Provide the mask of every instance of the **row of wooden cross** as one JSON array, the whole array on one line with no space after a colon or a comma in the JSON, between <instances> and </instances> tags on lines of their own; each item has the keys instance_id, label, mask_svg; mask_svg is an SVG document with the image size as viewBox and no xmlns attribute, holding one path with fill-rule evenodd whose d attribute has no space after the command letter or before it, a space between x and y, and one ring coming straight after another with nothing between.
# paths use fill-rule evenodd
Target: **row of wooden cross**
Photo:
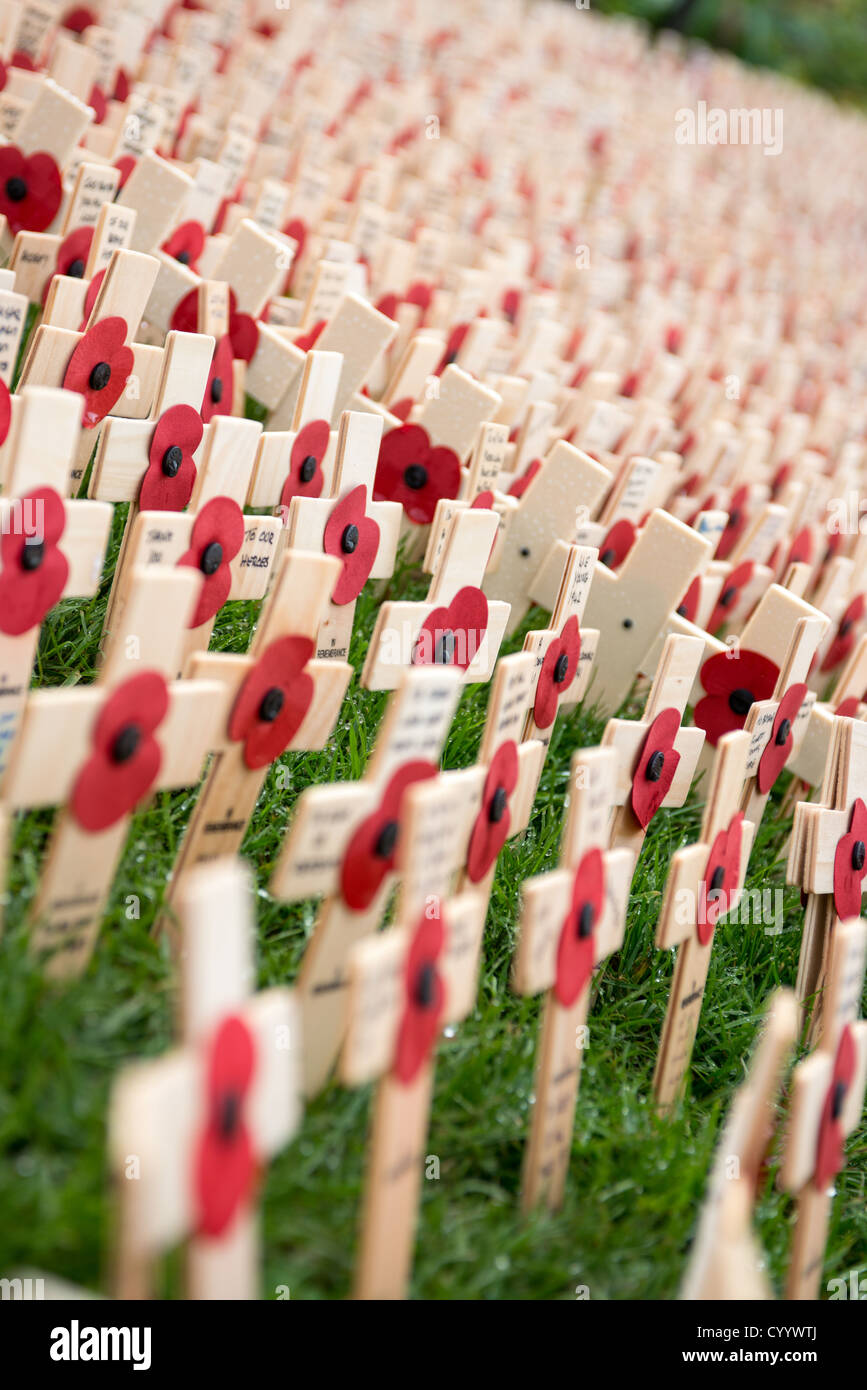
<instances>
[{"instance_id":1,"label":"row of wooden cross","mask_svg":"<svg viewBox=\"0 0 867 1390\"><path fill-rule=\"evenodd\" d=\"M796 999L779 997L723 1149L741 1159L736 1181L714 1183L686 1287L691 1296L725 1296L745 1272L765 1294L749 1229L778 1075L803 1015L814 1051L797 1066L781 1181L799 1197L788 1294L816 1294L833 1180L862 1107L867 1041L857 1018L864 968L861 886L867 872L865 550L860 534L827 548L822 508L857 481L865 453L832 373L819 400L799 391L799 354L774 366L726 320L725 352L744 360L750 412L732 408L698 328L681 352L651 303L645 331L581 297L542 225L537 266L511 229L505 194L484 267L474 231L453 275L444 271L453 246L433 203L417 207L418 234L400 235L413 206L394 190L398 164L410 181L418 132L383 155L375 111L366 132L375 156L351 196L338 195L320 123L307 125L288 178L285 138L257 138L279 104L288 52L314 115L335 93L307 82L302 54L317 21L293 16L276 36L232 30L226 6L180 14L147 43L147 24L88 24L75 40L50 7L24 2L3 31L10 76L0 106L9 163L3 197L0 368L0 796L5 812L60 807L32 910L32 943L58 982L79 976L91 957L134 812L159 790L201 786L159 911L184 981L179 1051L121 1076L111 1111L111 1155L120 1193L118 1291L146 1296L159 1254L189 1238L189 1296L250 1296L257 1286L256 1177L262 1163L293 1137L301 1105L331 1077L377 1086L356 1290L361 1297L402 1296L408 1284L437 1035L473 1009L485 918L499 854L527 828L558 713L584 700L609 717L598 745L574 756L557 868L525 884L513 985L544 1000L522 1200L558 1206L568 1177L585 1024L599 968L622 944L632 873L653 817L685 802L698 773L707 792L700 837L672 857L655 944L679 948L654 1083L658 1106L671 1112L687 1082L718 918L737 910L766 801L784 767L818 795L795 806L787 875L807 895ZM366 586L392 578L399 551L431 577L424 600L382 590L360 685L392 694L362 779L303 791L268 887L280 901L321 900L295 988L252 993L250 898L236 857L272 764L339 738L357 600ZM62 689L29 689L42 625L62 599L94 596L109 587L96 681ZM441 756L463 686L491 682L477 762L443 773ZM221 609L235 600L263 601L248 650L210 650ZM498 653L535 605L551 615L508 656ZM116 504L128 505L110 582L104 564ZM453 140L428 181L448 189ZM616 717L639 680L641 716ZM559 298L543 286L545 266L562 275ZM396 925L380 930L397 886ZM94 87L111 98L96 124ZM491 285L513 294L490 309ZM119 70L140 75L123 96ZM209 63L222 43L227 72ZM574 320L559 314L574 289Z\"/></svg>"}]
</instances>

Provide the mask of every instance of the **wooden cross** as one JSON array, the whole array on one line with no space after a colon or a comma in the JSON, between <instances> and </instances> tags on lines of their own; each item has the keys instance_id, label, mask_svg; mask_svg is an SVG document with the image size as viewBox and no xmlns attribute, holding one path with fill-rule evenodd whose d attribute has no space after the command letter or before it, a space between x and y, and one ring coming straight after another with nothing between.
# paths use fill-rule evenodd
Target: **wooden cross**
<instances>
[{"instance_id":1,"label":"wooden cross","mask_svg":"<svg viewBox=\"0 0 867 1390\"><path fill-rule=\"evenodd\" d=\"M53 978L68 978L84 970L94 944L133 812L153 791L192 785L198 780L206 754L217 742L225 714L226 688L218 682L174 682L189 614L197 602L200 580L191 569L137 574L122 620L113 635L97 684L32 692L27 701L3 791L11 809L60 806L37 896L30 913L34 951L52 951L45 972Z\"/></svg>"},{"instance_id":2,"label":"wooden cross","mask_svg":"<svg viewBox=\"0 0 867 1390\"><path fill-rule=\"evenodd\" d=\"M596 668L589 696L607 712L615 712L627 697L638 672L643 671L658 635L678 606L691 581L710 556L709 541L662 510L654 510L649 517L617 572L598 563L588 603L587 622L599 630L604 659Z\"/></svg>"},{"instance_id":3,"label":"wooden cross","mask_svg":"<svg viewBox=\"0 0 867 1390\"><path fill-rule=\"evenodd\" d=\"M436 1041L441 1029L465 1019L475 1001L486 899L472 890L447 899L432 889L437 878L447 882L453 861L451 837L461 791L443 780L414 788L407 795L407 833L401 861L407 884L412 886L418 870L424 873L425 896L409 888L401 894L396 927L357 943L351 956L347 1032L339 1071L344 1084L356 1086L377 1080L354 1296L363 1299L404 1299L408 1287L433 1086ZM438 866L422 863L433 852Z\"/></svg>"},{"instance_id":4,"label":"wooden cross","mask_svg":"<svg viewBox=\"0 0 867 1390\"><path fill-rule=\"evenodd\" d=\"M717 921L736 908L743 889L755 828L740 811L751 737L744 729L723 736L717 746L698 843L682 847L672 857L657 929L656 945L661 950L679 946L653 1082L657 1106L668 1111L680 1097L690 1061L699 1020Z\"/></svg>"},{"instance_id":5,"label":"wooden cross","mask_svg":"<svg viewBox=\"0 0 867 1390\"><path fill-rule=\"evenodd\" d=\"M383 578L392 574L400 530L401 510L398 503L371 501L382 423L375 415L348 410L341 415L331 492L327 498L298 495L291 497L286 525L286 544L293 549L332 555L341 561L341 569L317 636L317 657L346 661L353 624L356 600L368 578Z\"/></svg>"},{"instance_id":6,"label":"wooden cross","mask_svg":"<svg viewBox=\"0 0 867 1390\"><path fill-rule=\"evenodd\" d=\"M489 602L481 588L488 559L498 531L499 521L492 509L457 509L451 518L426 599L420 602L390 601L381 604L361 677L363 687L374 690L394 688L400 671L411 665L441 664L459 669L466 683L488 681L498 655L509 612L508 605L495 600Z\"/></svg>"},{"instance_id":7,"label":"wooden cross","mask_svg":"<svg viewBox=\"0 0 867 1390\"><path fill-rule=\"evenodd\" d=\"M856 644L841 671L830 700L818 700L813 704L800 745L794 752L787 765L797 778L814 788L822 783L831 745L836 715L852 718L863 718L865 710L863 696L867 690L867 633Z\"/></svg>"},{"instance_id":8,"label":"wooden cross","mask_svg":"<svg viewBox=\"0 0 867 1390\"><path fill-rule=\"evenodd\" d=\"M51 607L65 597L92 597L98 590L113 511L105 503L64 500L70 461L76 450L80 427L80 405L72 393L30 386L16 400L11 431L4 452L4 496L0 503L0 738L0 780L5 773L24 710L42 622Z\"/></svg>"},{"instance_id":9,"label":"wooden cross","mask_svg":"<svg viewBox=\"0 0 867 1390\"><path fill-rule=\"evenodd\" d=\"M525 638L523 650L535 658L535 677L532 701L526 717L523 739L538 739L547 752L560 707L580 702L586 693L594 666L599 638L597 629L580 627L587 605L596 566L597 551L591 547L573 545L557 549L563 560L558 588L552 605L549 625L545 629L529 631Z\"/></svg>"},{"instance_id":10,"label":"wooden cross","mask_svg":"<svg viewBox=\"0 0 867 1390\"><path fill-rule=\"evenodd\" d=\"M221 682L228 688L228 716L183 839L163 903L163 913L171 916L173 904L188 872L201 863L238 852L270 766L286 751L321 749L331 737L352 672L348 663L313 658L314 643L321 612L335 583L340 563L331 557L290 551L283 556L275 582L266 599L248 654L201 653L193 657L189 674L195 679Z\"/></svg>"},{"instance_id":11,"label":"wooden cross","mask_svg":"<svg viewBox=\"0 0 867 1390\"><path fill-rule=\"evenodd\" d=\"M840 921L860 914L867 866L863 847L867 840L867 723L838 715L833 720L827 762L818 803L799 802L795 808L786 875L788 881L799 885L807 898L796 989L801 1008L806 1010L812 1002L811 1036L818 1038L823 1027L822 982L825 976L833 936Z\"/></svg>"},{"instance_id":12,"label":"wooden cross","mask_svg":"<svg viewBox=\"0 0 867 1390\"><path fill-rule=\"evenodd\" d=\"M720 1141L680 1297L687 1301L769 1300L774 1296L766 1271L766 1258L759 1249L751 1225L762 1168L775 1123L776 1100L783 1083L785 1065L798 1037L798 1010L793 992L780 988L770 999L759 1042L745 1082L738 1088Z\"/></svg>"},{"instance_id":13,"label":"wooden cross","mask_svg":"<svg viewBox=\"0 0 867 1390\"><path fill-rule=\"evenodd\" d=\"M377 741L360 782L307 787L298 799L295 815L269 887L276 897L292 901L324 896L296 985L305 1035L304 1093L314 1095L325 1083L338 1054L346 1022L347 960L352 945L379 925L392 885L403 820L403 799L406 788L415 781L434 777L460 692L460 677L454 670L422 666L406 671L387 708Z\"/></svg>"},{"instance_id":14,"label":"wooden cross","mask_svg":"<svg viewBox=\"0 0 867 1390\"><path fill-rule=\"evenodd\" d=\"M248 505L257 508L278 507L284 521L288 520L290 502L295 495L316 498L331 494L337 436L331 425L342 366L342 354L311 349L304 357L301 379L290 429L280 430L269 427L263 432L247 499Z\"/></svg>"},{"instance_id":15,"label":"wooden cross","mask_svg":"<svg viewBox=\"0 0 867 1390\"><path fill-rule=\"evenodd\" d=\"M640 720L612 719L606 724L601 743L616 748L618 756L614 803L617 807L612 826L611 843L628 845L638 856L649 824L660 808L684 805L705 740L702 729L682 726L681 722L704 650L701 639L671 634L667 639ZM597 567L594 584L600 575Z\"/></svg>"},{"instance_id":16,"label":"wooden cross","mask_svg":"<svg viewBox=\"0 0 867 1390\"><path fill-rule=\"evenodd\" d=\"M525 881L519 939L514 964L514 989L523 994L545 993L534 1085L535 1100L523 1171L522 1201L525 1212L541 1202L553 1210L561 1205L572 1147L575 1110L594 969L622 945L628 897L635 857L631 849L608 850L609 819L615 793L617 756L613 749L596 748L577 752L572 760L568 812L563 832L559 868Z\"/></svg>"},{"instance_id":17,"label":"wooden cross","mask_svg":"<svg viewBox=\"0 0 867 1390\"><path fill-rule=\"evenodd\" d=\"M300 1121L297 1069L299 1028L291 992L283 986L255 993L253 889L247 872L237 860L225 859L193 871L184 884L180 1046L163 1057L131 1065L122 1072L112 1094L109 1130L110 1159L118 1196L119 1220L116 1242L115 1293L122 1300L154 1297L157 1261L181 1241L186 1241L185 1296L194 1300L253 1299L259 1296L260 1233L255 1204L263 1163L288 1144Z\"/></svg>"},{"instance_id":18,"label":"wooden cross","mask_svg":"<svg viewBox=\"0 0 867 1390\"><path fill-rule=\"evenodd\" d=\"M861 1117L867 1076L867 1021L858 1019L864 980L867 927L863 919L853 918L836 925L824 991L825 1028L816 1049L795 1067L791 1084L792 1101L779 1180L781 1188L797 1195L797 1214L786 1295L787 1299L812 1300L819 1294L835 1179L844 1166L844 1144Z\"/></svg>"},{"instance_id":19,"label":"wooden cross","mask_svg":"<svg viewBox=\"0 0 867 1390\"><path fill-rule=\"evenodd\" d=\"M554 604L564 564L563 552L576 529L594 515L612 481L611 474L586 454L560 440L545 458L542 465L507 518L507 528L501 543L500 558L496 570L485 578L484 589L488 596L511 605L507 632L516 628L534 600L550 610Z\"/></svg>"}]
</instances>

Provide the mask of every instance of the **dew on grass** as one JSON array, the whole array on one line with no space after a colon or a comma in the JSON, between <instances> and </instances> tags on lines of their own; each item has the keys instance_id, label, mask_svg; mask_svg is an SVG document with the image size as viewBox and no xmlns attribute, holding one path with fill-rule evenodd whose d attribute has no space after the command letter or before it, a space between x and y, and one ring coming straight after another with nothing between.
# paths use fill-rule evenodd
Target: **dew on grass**
<instances>
[{"instance_id":1,"label":"dew on grass","mask_svg":"<svg viewBox=\"0 0 867 1390\"><path fill-rule=\"evenodd\" d=\"M453 1025L449 1025L443 1029L443 1036L450 1039L455 1037L457 1034L457 1028Z\"/></svg>"}]
</instances>

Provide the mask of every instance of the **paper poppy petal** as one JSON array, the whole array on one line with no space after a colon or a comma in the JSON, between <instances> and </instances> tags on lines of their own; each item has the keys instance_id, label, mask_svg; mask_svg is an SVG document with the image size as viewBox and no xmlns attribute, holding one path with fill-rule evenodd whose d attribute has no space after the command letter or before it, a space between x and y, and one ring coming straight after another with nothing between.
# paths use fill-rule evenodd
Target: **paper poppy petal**
<instances>
[{"instance_id":1,"label":"paper poppy petal","mask_svg":"<svg viewBox=\"0 0 867 1390\"><path fill-rule=\"evenodd\" d=\"M841 1032L834 1064L831 1082L825 1100L820 1123L813 1183L819 1191L825 1191L844 1165L844 1149L845 1137L841 1114L842 1103L854 1080L857 1069L857 1050L851 1027L847 1025Z\"/></svg>"},{"instance_id":2,"label":"paper poppy petal","mask_svg":"<svg viewBox=\"0 0 867 1390\"><path fill-rule=\"evenodd\" d=\"M322 463L330 444L330 426L328 421L320 419L311 421L299 430L290 452L289 472L281 493L281 506L287 509L294 496L305 496L317 498L321 495L324 485L324 476L322 472Z\"/></svg>"},{"instance_id":3,"label":"paper poppy petal","mask_svg":"<svg viewBox=\"0 0 867 1390\"><path fill-rule=\"evenodd\" d=\"M445 943L445 929L441 914L429 918L423 915L414 934L404 967L404 1004L397 1033L393 1074L402 1084L411 1084L431 1054L442 1025L446 999L445 985L437 966Z\"/></svg>"},{"instance_id":4,"label":"paper poppy petal","mask_svg":"<svg viewBox=\"0 0 867 1390\"><path fill-rule=\"evenodd\" d=\"M189 626L195 628L214 617L228 598L232 580L230 564L240 550L244 537L244 518L240 508L234 500L226 497L216 497L207 503L198 514L192 530L190 549L177 561L179 565L189 566L203 573L203 581L196 607ZM218 545L221 552L217 568L206 574L202 567L207 551L213 545Z\"/></svg>"},{"instance_id":5,"label":"paper poppy petal","mask_svg":"<svg viewBox=\"0 0 867 1390\"><path fill-rule=\"evenodd\" d=\"M537 458L531 461L522 474L511 483L507 495L518 498L522 497L532 482L541 470L543 465L542 460Z\"/></svg>"},{"instance_id":6,"label":"paper poppy petal","mask_svg":"<svg viewBox=\"0 0 867 1390\"><path fill-rule=\"evenodd\" d=\"M0 377L0 445L4 444L8 436L11 423L11 395L5 382Z\"/></svg>"},{"instance_id":7,"label":"paper poppy petal","mask_svg":"<svg viewBox=\"0 0 867 1390\"><path fill-rule=\"evenodd\" d=\"M369 576L378 552L380 537L380 528L374 520L366 515L367 488L363 484L356 487L337 503L330 515L324 530L323 545L325 553L341 560L343 567L332 595L332 602L340 607L352 602L361 591Z\"/></svg>"},{"instance_id":8,"label":"paper poppy petal","mask_svg":"<svg viewBox=\"0 0 867 1390\"><path fill-rule=\"evenodd\" d=\"M340 872L340 891L345 904L353 911L363 911L371 904L385 879L394 867L398 843L403 794L409 785L437 776L437 767L424 760L413 760L397 768L384 790L378 807L360 823L348 842ZM388 835L384 840L383 833L388 827Z\"/></svg>"},{"instance_id":9,"label":"paper poppy petal","mask_svg":"<svg viewBox=\"0 0 867 1390\"><path fill-rule=\"evenodd\" d=\"M233 706L228 726L229 736L234 742L244 741L244 764L251 769L264 767L275 761L288 747L304 720L314 697L315 683L304 668L316 649L312 638L301 636L286 636L271 643L247 675ZM283 698L278 714L267 716L262 703L276 690Z\"/></svg>"},{"instance_id":10,"label":"paper poppy petal","mask_svg":"<svg viewBox=\"0 0 867 1390\"><path fill-rule=\"evenodd\" d=\"M599 549L599 559L606 567L616 571L626 558L635 541L637 533L635 526L628 519L622 519L614 524L600 544Z\"/></svg>"},{"instance_id":11,"label":"paper poppy petal","mask_svg":"<svg viewBox=\"0 0 867 1390\"><path fill-rule=\"evenodd\" d=\"M863 618L867 601L864 594L858 594L849 604L840 619L834 638L827 651L821 666L821 672L831 671L847 657L854 646L856 635L856 626Z\"/></svg>"},{"instance_id":12,"label":"paper poppy petal","mask_svg":"<svg viewBox=\"0 0 867 1390\"><path fill-rule=\"evenodd\" d=\"M661 806L671 786L681 757L674 745L680 726L680 714L677 709L669 708L661 712L653 721L644 741L632 783L631 798L632 810L640 824L645 830Z\"/></svg>"},{"instance_id":13,"label":"paper poppy petal","mask_svg":"<svg viewBox=\"0 0 867 1390\"><path fill-rule=\"evenodd\" d=\"M716 923L729 909L731 898L739 883L742 835L743 813L737 812L732 818L728 826L715 837L699 888L697 933L700 944L706 945L712 937Z\"/></svg>"},{"instance_id":14,"label":"paper poppy petal","mask_svg":"<svg viewBox=\"0 0 867 1390\"><path fill-rule=\"evenodd\" d=\"M196 1144L193 1169L196 1215L196 1234L216 1239L227 1230L238 1213L250 1200L257 1178L257 1167L251 1134L245 1116L245 1107L256 1066L255 1042L245 1022L237 1016L230 1016L222 1021L212 1042L208 1062L208 1105L207 1120Z\"/></svg>"},{"instance_id":15,"label":"paper poppy petal","mask_svg":"<svg viewBox=\"0 0 867 1390\"><path fill-rule=\"evenodd\" d=\"M142 480L139 495L139 505L142 510L182 511L189 502L197 476L197 470L193 455L200 444L203 434L203 423L198 412L188 405L180 404L165 411L156 425L149 450L149 466ZM170 451L181 449L181 464L167 458Z\"/></svg>"},{"instance_id":16,"label":"paper poppy petal","mask_svg":"<svg viewBox=\"0 0 867 1390\"><path fill-rule=\"evenodd\" d=\"M232 415L234 392L234 363L231 341L228 335L224 335L216 345L200 413L206 424L216 415Z\"/></svg>"},{"instance_id":17,"label":"paper poppy petal","mask_svg":"<svg viewBox=\"0 0 867 1390\"><path fill-rule=\"evenodd\" d=\"M472 663L485 638L488 624L488 602L482 590L474 586L464 586L454 597L449 605L434 609L422 625L413 655L413 665L446 664L465 672Z\"/></svg>"},{"instance_id":18,"label":"paper poppy petal","mask_svg":"<svg viewBox=\"0 0 867 1390\"><path fill-rule=\"evenodd\" d=\"M98 716L92 735L93 752L78 774L70 799L71 813L82 828L93 833L106 829L133 811L149 792L157 778L162 762L162 751L153 734L165 717L169 706L168 687L160 672L148 671L130 678L117 687L106 699ZM115 755L118 736L129 727L135 728L139 740L131 755L119 762Z\"/></svg>"},{"instance_id":19,"label":"paper poppy petal","mask_svg":"<svg viewBox=\"0 0 867 1390\"><path fill-rule=\"evenodd\" d=\"M533 709L534 722L539 729L547 729L555 720L561 694L571 686L578 668L580 656L580 633L577 616L572 615L566 622L558 638L550 644L544 656L537 683Z\"/></svg>"},{"instance_id":20,"label":"paper poppy petal","mask_svg":"<svg viewBox=\"0 0 867 1390\"><path fill-rule=\"evenodd\" d=\"M701 577L697 575L690 585L677 609L677 613L688 621L695 622L701 595Z\"/></svg>"},{"instance_id":21,"label":"paper poppy petal","mask_svg":"<svg viewBox=\"0 0 867 1390\"><path fill-rule=\"evenodd\" d=\"M0 148L0 214L5 215L11 232L15 235L22 230L42 232L48 228L60 208L62 197L62 181L57 163L49 153L41 151L26 157L17 146L9 145ZM9 189L14 180L16 195L23 189L22 196L11 197Z\"/></svg>"},{"instance_id":22,"label":"paper poppy petal","mask_svg":"<svg viewBox=\"0 0 867 1390\"><path fill-rule=\"evenodd\" d=\"M20 500L21 528L3 533L0 539L0 631L12 636L17 636L39 625L49 611L60 599L68 579L69 567L66 557L57 547L65 529L66 515L62 498L52 488L41 488ZM41 562L31 569L35 545L41 545Z\"/></svg>"},{"instance_id":23,"label":"paper poppy petal","mask_svg":"<svg viewBox=\"0 0 867 1390\"><path fill-rule=\"evenodd\" d=\"M93 428L112 410L122 395L135 363L134 352L124 344L129 327L121 316L112 316L101 320L84 333L71 355L63 380L63 388L79 392L84 398L82 422L84 428ZM102 386L95 384L94 374L98 368L107 368L109 372L108 381Z\"/></svg>"},{"instance_id":24,"label":"paper poppy petal","mask_svg":"<svg viewBox=\"0 0 867 1390\"><path fill-rule=\"evenodd\" d=\"M861 798L856 798L853 804L848 832L840 838L835 853L833 879L833 895L835 912L843 920L860 915L864 880L867 870L867 856L862 860L867 842L867 806Z\"/></svg>"},{"instance_id":25,"label":"paper poppy petal","mask_svg":"<svg viewBox=\"0 0 867 1390\"><path fill-rule=\"evenodd\" d=\"M807 685L802 683L789 687L781 700L775 717L770 739L761 756L756 777L758 789L763 796L771 790L791 753L793 745L792 728L807 692Z\"/></svg>"},{"instance_id":26,"label":"paper poppy petal","mask_svg":"<svg viewBox=\"0 0 867 1390\"><path fill-rule=\"evenodd\" d=\"M554 992L559 1003L566 1009L573 1005L592 977L595 953L595 932L603 912L605 897L605 862L600 850L594 847L583 855L575 872L570 907L561 929L557 950Z\"/></svg>"},{"instance_id":27,"label":"paper poppy petal","mask_svg":"<svg viewBox=\"0 0 867 1390\"><path fill-rule=\"evenodd\" d=\"M513 740L508 740L499 747L490 764L485 780L481 807L473 825L468 848L466 866L470 882L478 883L485 877L496 860L508 836L511 823L511 811L508 800L517 785L519 773L518 747Z\"/></svg>"}]
</instances>

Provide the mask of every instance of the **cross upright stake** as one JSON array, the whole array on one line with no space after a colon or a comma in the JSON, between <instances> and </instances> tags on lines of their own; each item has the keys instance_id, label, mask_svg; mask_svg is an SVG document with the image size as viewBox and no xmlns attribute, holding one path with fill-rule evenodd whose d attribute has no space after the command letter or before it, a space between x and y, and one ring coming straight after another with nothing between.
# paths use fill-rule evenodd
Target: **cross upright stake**
<instances>
[{"instance_id":1,"label":"cross upright stake","mask_svg":"<svg viewBox=\"0 0 867 1390\"><path fill-rule=\"evenodd\" d=\"M613 749L596 748L577 752L572 761L568 815L564 826L559 868L525 881L520 934L514 965L514 989L523 994L545 993L534 1084L535 1099L523 1170L522 1201L525 1212L542 1202L552 1210L561 1206L569 1164L593 970L622 945L627 903L635 857L632 849L608 849L609 820L615 792L617 756Z\"/></svg>"},{"instance_id":2,"label":"cross upright stake","mask_svg":"<svg viewBox=\"0 0 867 1390\"><path fill-rule=\"evenodd\" d=\"M391 698L362 780L308 787L299 796L294 819L276 865L270 888L275 896L292 902L318 896L324 897L296 984L304 1029L304 1088L307 1095L316 1094L326 1081L339 1052L346 1021L347 963L352 944L378 927L392 887L403 823L403 805L406 789L416 781L434 777L460 692L459 674L446 668L428 667L408 670Z\"/></svg>"},{"instance_id":3,"label":"cross upright stake","mask_svg":"<svg viewBox=\"0 0 867 1390\"><path fill-rule=\"evenodd\" d=\"M766 1262L751 1227L760 1175L775 1121L774 1104L783 1082L784 1067L798 1037L798 1012L793 992L781 988L771 997L758 1045L746 1080L738 1089L722 1134L680 1296L685 1301L769 1300L774 1296L764 1268Z\"/></svg>"},{"instance_id":4,"label":"cross upright stake","mask_svg":"<svg viewBox=\"0 0 867 1390\"><path fill-rule=\"evenodd\" d=\"M591 679L599 640L599 630L579 626L586 611L598 552L592 547L572 545L558 550L563 562L549 623L545 629L530 631L525 638L523 650L535 658L535 678L532 702L525 721L524 739L538 739L547 751L553 735L556 717L561 707L578 703L583 699Z\"/></svg>"},{"instance_id":5,"label":"cross upright stake","mask_svg":"<svg viewBox=\"0 0 867 1390\"><path fill-rule=\"evenodd\" d=\"M186 1240L185 1296L196 1300L253 1299L259 1296L260 1236L255 1204L261 1166L291 1140L300 1118L297 1066L299 1031L291 992L283 986L254 994L254 931L252 887L246 870L237 861L225 859L193 871L184 884L180 1045L162 1058L135 1064L122 1071L112 1095L109 1135L110 1158L120 1203L115 1266L116 1296L122 1299L153 1298L157 1261L175 1245Z\"/></svg>"},{"instance_id":6,"label":"cross upright stake","mask_svg":"<svg viewBox=\"0 0 867 1390\"><path fill-rule=\"evenodd\" d=\"M37 897L31 910L33 950L52 952L45 971L52 978L68 978L82 972L91 954L133 811L155 790L194 785L225 716L226 687L217 682L173 681L188 616L197 599L198 579L191 571L178 570L165 574L140 573L96 684L71 688L36 690L29 695L5 784L6 803L13 809L62 806L53 834Z\"/></svg>"},{"instance_id":7,"label":"cross upright stake","mask_svg":"<svg viewBox=\"0 0 867 1390\"><path fill-rule=\"evenodd\" d=\"M654 1092L658 1107L668 1111L680 1097L690 1062L703 999L716 922L736 907L743 889L755 827L742 816L741 805L751 736L744 729L725 735L717 744L699 841L677 851L672 858L655 940L659 950L679 946L654 1077Z\"/></svg>"},{"instance_id":8,"label":"cross upright stake","mask_svg":"<svg viewBox=\"0 0 867 1390\"><path fill-rule=\"evenodd\" d=\"M824 992L825 1027L816 1049L795 1067L791 1086L792 1102L779 1181L781 1188L797 1195L797 1215L786 1294L787 1299L812 1300L819 1295L833 1194L833 1181L844 1166L844 1144L861 1117L867 1073L867 1021L858 1019L864 979L867 926L862 919L853 918L839 924L834 933Z\"/></svg>"}]
</instances>

